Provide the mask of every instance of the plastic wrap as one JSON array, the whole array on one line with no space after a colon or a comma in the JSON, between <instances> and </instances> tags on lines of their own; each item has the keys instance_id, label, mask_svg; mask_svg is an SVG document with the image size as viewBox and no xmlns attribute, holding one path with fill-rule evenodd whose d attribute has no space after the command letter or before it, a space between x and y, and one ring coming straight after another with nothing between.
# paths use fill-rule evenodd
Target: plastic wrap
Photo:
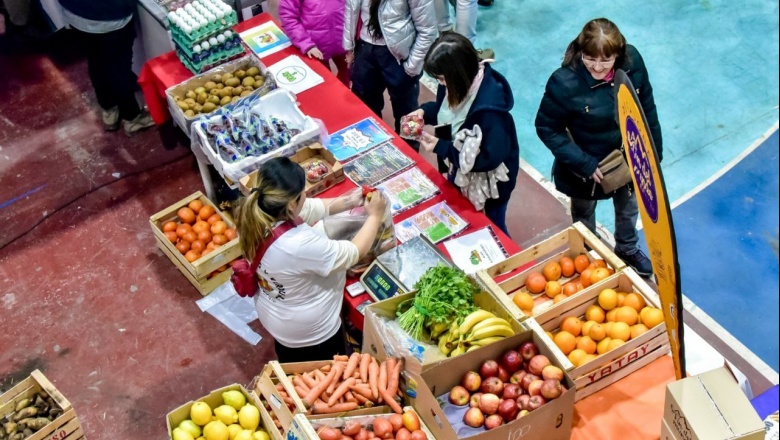
<instances>
[{"instance_id":1,"label":"plastic wrap","mask_svg":"<svg viewBox=\"0 0 780 440\"><path fill-rule=\"evenodd\" d=\"M226 282L213 291L212 293L196 302L201 311L208 313L224 324L228 328L247 342L253 345L257 345L263 337L257 333L247 324L258 319L257 311L253 299L248 297L243 298L238 295L231 282Z\"/></svg>"},{"instance_id":2,"label":"plastic wrap","mask_svg":"<svg viewBox=\"0 0 780 440\"><path fill-rule=\"evenodd\" d=\"M416 360L421 364L427 364L448 358L439 350L436 344L418 341L413 338L401 328L395 317L391 317L381 316L371 309L367 309L366 314L366 321L371 320L387 355L394 357L412 358Z\"/></svg>"}]
</instances>

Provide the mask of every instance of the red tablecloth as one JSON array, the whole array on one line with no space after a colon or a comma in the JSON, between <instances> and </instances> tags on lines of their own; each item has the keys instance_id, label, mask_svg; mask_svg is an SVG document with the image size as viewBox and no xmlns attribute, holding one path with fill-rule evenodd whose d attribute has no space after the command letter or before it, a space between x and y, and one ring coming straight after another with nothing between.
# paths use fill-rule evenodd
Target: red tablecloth
<instances>
[{"instance_id":1,"label":"red tablecloth","mask_svg":"<svg viewBox=\"0 0 780 440\"><path fill-rule=\"evenodd\" d=\"M262 62L267 66L271 65L290 55L298 55L317 73L325 79L324 83L297 95L301 110L308 115L322 120L330 133L374 114L366 106L327 69L319 61L309 59L293 47L289 48L262 58ZM167 88L180 83L194 75L179 61L173 51L150 60L145 64L139 77L139 83L144 93L150 113L159 125L170 118L164 92ZM416 161L419 169L424 173L441 189L441 193L433 199L402 213L393 219L397 223L443 200L470 225L464 233L468 233L491 224L484 214L476 211L471 203L452 185L447 182L439 173L400 138L396 137L393 141L394 145L405 154ZM345 293L346 304L351 322L362 331L363 323L363 315L357 311L356 306L371 298L365 293L354 298ZM271 16L264 13L236 26L235 30L240 32L271 20ZM520 251L519 246L499 230L493 227L500 241L510 255ZM334 197L356 187L351 181L347 181L321 194L320 197ZM385 124L380 118L376 118L388 133L393 133L393 129ZM443 245L439 245L440 249L446 253ZM357 280L347 280L349 284Z\"/></svg>"}]
</instances>

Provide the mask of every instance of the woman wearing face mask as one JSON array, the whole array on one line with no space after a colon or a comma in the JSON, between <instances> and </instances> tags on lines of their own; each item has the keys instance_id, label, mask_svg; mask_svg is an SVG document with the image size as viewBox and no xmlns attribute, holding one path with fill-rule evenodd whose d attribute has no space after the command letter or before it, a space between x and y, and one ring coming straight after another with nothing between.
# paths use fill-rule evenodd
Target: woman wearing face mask
<instances>
[{"instance_id":1,"label":"woman wearing face mask","mask_svg":"<svg viewBox=\"0 0 780 440\"><path fill-rule=\"evenodd\" d=\"M598 184L603 176L597 165L611 152L622 147L622 138L616 114L614 79L615 69L621 69L627 73L637 93L656 147L656 154L659 161L663 158L662 135L648 73L643 60L636 48L628 44L616 25L607 19L601 18L589 21L576 39L569 44L561 67L554 72L548 81L535 122L538 136L554 155L553 178L557 189L571 198L571 215L574 222L580 221L595 233L596 229L595 211L598 200L612 199L615 212L615 253L642 276L650 276L652 272L651 261L639 248L637 229L638 207L631 183L606 195Z\"/></svg>"}]
</instances>

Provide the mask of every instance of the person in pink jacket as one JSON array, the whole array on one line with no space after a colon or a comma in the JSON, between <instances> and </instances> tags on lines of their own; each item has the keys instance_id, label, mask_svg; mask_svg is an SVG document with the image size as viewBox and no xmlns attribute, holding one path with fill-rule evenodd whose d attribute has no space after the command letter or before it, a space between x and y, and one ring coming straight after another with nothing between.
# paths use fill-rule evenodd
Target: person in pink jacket
<instances>
[{"instance_id":1,"label":"person in pink jacket","mask_svg":"<svg viewBox=\"0 0 780 440\"><path fill-rule=\"evenodd\" d=\"M279 0L279 15L282 27L294 45L302 52L310 57L319 59L326 67L330 68L329 60L333 60L336 66L338 79L348 87L350 75L345 56L346 52L343 48L341 39L344 27L345 0Z\"/></svg>"}]
</instances>

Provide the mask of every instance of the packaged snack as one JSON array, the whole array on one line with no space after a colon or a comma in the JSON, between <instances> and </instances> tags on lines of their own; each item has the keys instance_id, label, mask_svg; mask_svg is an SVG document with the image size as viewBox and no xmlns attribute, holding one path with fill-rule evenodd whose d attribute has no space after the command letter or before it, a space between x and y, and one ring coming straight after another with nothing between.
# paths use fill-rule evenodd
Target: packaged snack
<instances>
[{"instance_id":1,"label":"packaged snack","mask_svg":"<svg viewBox=\"0 0 780 440\"><path fill-rule=\"evenodd\" d=\"M424 122L423 118L416 115L406 115L401 118L400 125L400 136L405 139L409 139L416 140L422 135L423 130Z\"/></svg>"}]
</instances>

